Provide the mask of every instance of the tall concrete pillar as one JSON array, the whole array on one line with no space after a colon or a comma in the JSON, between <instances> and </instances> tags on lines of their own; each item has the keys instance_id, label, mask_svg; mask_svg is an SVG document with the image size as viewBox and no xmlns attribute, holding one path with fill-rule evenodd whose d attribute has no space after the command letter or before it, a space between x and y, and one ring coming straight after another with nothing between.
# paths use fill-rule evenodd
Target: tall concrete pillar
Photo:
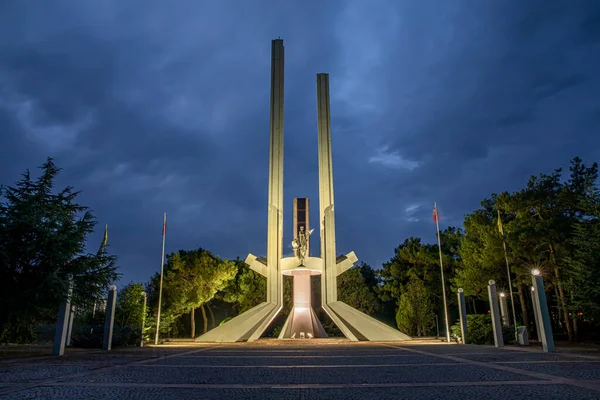
<instances>
[{"instance_id":1,"label":"tall concrete pillar","mask_svg":"<svg viewBox=\"0 0 600 400\"><path fill-rule=\"evenodd\" d=\"M336 255L333 179L332 164L331 135L330 106L329 81L329 74L321 73L317 75L317 104L318 126L319 193L321 256L325 266L322 278L322 299L324 303L337 301L337 276L335 275Z\"/></svg>"},{"instance_id":2,"label":"tall concrete pillar","mask_svg":"<svg viewBox=\"0 0 600 400\"><path fill-rule=\"evenodd\" d=\"M464 292L462 288L458 288L458 300L460 319L460 323L462 338L462 344L468 344L467 338L468 328L467 321L466 306Z\"/></svg>"},{"instance_id":3,"label":"tall concrete pillar","mask_svg":"<svg viewBox=\"0 0 600 400\"><path fill-rule=\"evenodd\" d=\"M144 343L144 334L147 309L147 296L146 292L142 292L143 311L142 315L141 330L141 336L140 347L143 347Z\"/></svg>"},{"instance_id":4,"label":"tall concrete pillar","mask_svg":"<svg viewBox=\"0 0 600 400\"><path fill-rule=\"evenodd\" d=\"M542 342L543 350L545 352L555 352L555 348L549 313L545 291L543 279L539 274L539 271L535 270L532 277L534 291L532 292L533 296L533 300L538 312L538 318L536 318L536 323L538 323L538 332L540 336L539 340Z\"/></svg>"},{"instance_id":5,"label":"tall concrete pillar","mask_svg":"<svg viewBox=\"0 0 600 400\"><path fill-rule=\"evenodd\" d=\"M511 325L510 324L508 311L508 307L506 295L504 293L500 293L499 295L500 305L500 309L501 315L502 325L507 326Z\"/></svg>"},{"instance_id":6,"label":"tall concrete pillar","mask_svg":"<svg viewBox=\"0 0 600 400\"><path fill-rule=\"evenodd\" d=\"M75 306L71 304L69 315L69 320L65 346L71 346L72 329L73 327L75 312Z\"/></svg>"},{"instance_id":7,"label":"tall concrete pillar","mask_svg":"<svg viewBox=\"0 0 600 400\"><path fill-rule=\"evenodd\" d=\"M53 356L60 356L64 355L65 346L69 327L69 323L71 307L71 301L73 290L73 280L71 275L67 277L69 286L66 299L62 300L59 306L58 316L57 319L53 344Z\"/></svg>"},{"instance_id":8,"label":"tall concrete pillar","mask_svg":"<svg viewBox=\"0 0 600 400\"><path fill-rule=\"evenodd\" d=\"M535 299L535 289L532 285L531 289L532 293L531 292L532 297L532 301L534 314L534 319L536 332L536 336L537 340L541 342L541 337L539 327L540 326L539 311L537 308L537 305Z\"/></svg>"},{"instance_id":9,"label":"tall concrete pillar","mask_svg":"<svg viewBox=\"0 0 600 400\"><path fill-rule=\"evenodd\" d=\"M116 293L117 289L115 285L111 285L109 289L106 310L103 343L103 349L109 351L112 347L112 341L114 324L116 303Z\"/></svg>"},{"instance_id":10,"label":"tall concrete pillar","mask_svg":"<svg viewBox=\"0 0 600 400\"><path fill-rule=\"evenodd\" d=\"M496 288L494 279L489 281L488 291L493 330L495 347L502 347L504 346L501 321L498 304L498 300Z\"/></svg>"},{"instance_id":11,"label":"tall concrete pillar","mask_svg":"<svg viewBox=\"0 0 600 400\"><path fill-rule=\"evenodd\" d=\"M270 101L270 148L268 210L267 247L267 266L268 270L267 281L267 302L276 303L282 303L282 277L279 264L282 257L283 241L283 182L284 142L284 52L283 39L272 40L271 88Z\"/></svg>"}]
</instances>

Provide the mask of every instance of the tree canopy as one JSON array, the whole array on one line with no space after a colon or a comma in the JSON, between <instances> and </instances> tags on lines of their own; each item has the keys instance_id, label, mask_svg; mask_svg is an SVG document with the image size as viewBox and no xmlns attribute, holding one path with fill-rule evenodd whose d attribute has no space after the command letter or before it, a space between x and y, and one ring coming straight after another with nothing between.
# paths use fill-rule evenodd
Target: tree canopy
<instances>
[{"instance_id":1,"label":"tree canopy","mask_svg":"<svg viewBox=\"0 0 600 400\"><path fill-rule=\"evenodd\" d=\"M59 302L67 296L70 275L74 284L73 301L78 304L91 304L98 295L118 277L115 264L116 258L103 251L98 254L86 253L86 242L96 223L94 216L88 208L76 202L79 193L69 186L60 190L55 189L55 180L60 171L50 157L41 167L41 175L35 180L28 171L23 174L22 179L13 186L1 187L0 220L0 322L3 328L2 334L3 340L22 341L31 337L33 327L36 323L54 321Z\"/></svg>"},{"instance_id":2,"label":"tree canopy","mask_svg":"<svg viewBox=\"0 0 600 400\"><path fill-rule=\"evenodd\" d=\"M448 227L439 233L449 311L456 314L456 290L463 288L471 314L488 309L487 287L489 280L495 280L499 290L507 292L512 285L517 324L532 328L531 269L539 269L544 277L554 332L575 341L583 333L590 337L600 330L600 197L597 162L586 166L580 158L573 158L567 173L560 169L530 177L521 190L493 193L481 201L480 207L466 214L461 227ZM71 278L74 286L73 303L82 309L91 309L92 305L118 277L115 256L109 255L104 244L97 253L89 253L85 248L97 222L89 208L77 203L78 192L69 186L57 191L55 181L60 171L51 158L41 166L41 174L36 179L27 171L14 186L2 186L0 192L0 339L6 341L27 341L33 338L35 325L54 323L59 303L66 297ZM363 262L337 277L339 300L366 313L396 323L399 329L416 336L432 334L435 315L444 316L439 250L433 225L431 236L424 238L411 237L401 241L381 268L373 268ZM222 320L243 312L266 300L266 280L238 259L229 262L202 248L169 253L164 268L161 335L196 337L195 312L202 313L204 333L208 328L208 314L215 327L215 315ZM121 289L118 299L117 325L138 326L145 315L141 307L143 284L133 282ZM145 286L148 298L148 325L155 324L160 276L157 272ZM284 304L281 321L290 311L292 295L291 277L284 278ZM312 282L318 288L318 278Z\"/></svg>"}]
</instances>

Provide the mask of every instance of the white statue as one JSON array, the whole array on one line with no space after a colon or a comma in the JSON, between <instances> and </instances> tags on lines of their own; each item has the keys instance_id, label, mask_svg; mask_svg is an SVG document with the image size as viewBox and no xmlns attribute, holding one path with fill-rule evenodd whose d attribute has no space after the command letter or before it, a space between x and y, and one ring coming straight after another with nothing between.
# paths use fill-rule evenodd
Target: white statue
<instances>
[{"instance_id":1,"label":"white statue","mask_svg":"<svg viewBox=\"0 0 600 400\"><path fill-rule=\"evenodd\" d=\"M314 228L307 232L304 230L304 226L300 226L300 229L296 238L292 242L292 247L294 248L296 256L299 260L301 265L303 265L304 258L306 257L309 236L311 235L314 230Z\"/></svg>"}]
</instances>

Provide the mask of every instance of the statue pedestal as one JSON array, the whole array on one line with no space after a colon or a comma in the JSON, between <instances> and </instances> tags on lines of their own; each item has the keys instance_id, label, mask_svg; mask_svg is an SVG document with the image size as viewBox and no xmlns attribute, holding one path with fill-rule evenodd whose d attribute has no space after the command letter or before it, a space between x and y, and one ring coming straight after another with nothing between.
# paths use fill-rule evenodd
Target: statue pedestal
<instances>
[{"instance_id":1,"label":"statue pedestal","mask_svg":"<svg viewBox=\"0 0 600 400\"><path fill-rule=\"evenodd\" d=\"M312 307L311 298L311 277L314 275L320 275L322 271L314 269L309 269L301 265L294 269L282 272L285 275L291 275L293 278L293 308L282 329L279 338L281 339L285 338L302 339L319 338L328 337L321 323L318 319Z\"/></svg>"}]
</instances>

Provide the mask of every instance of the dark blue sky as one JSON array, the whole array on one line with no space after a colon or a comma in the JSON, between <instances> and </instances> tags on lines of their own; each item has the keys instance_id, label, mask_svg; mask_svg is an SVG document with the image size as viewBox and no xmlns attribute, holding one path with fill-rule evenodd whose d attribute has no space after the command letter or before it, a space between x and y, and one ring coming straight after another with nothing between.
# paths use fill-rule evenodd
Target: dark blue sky
<instances>
[{"instance_id":1,"label":"dark blue sky","mask_svg":"<svg viewBox=\"0 0 600 400\"><path fill-rule=\"evenodd\" d=\"M7 0L0 2L0 183L14 183L25 169L35 167L52 155L63 169L59 183L83 191L79 201L93 209L100 225L89 243L94 252L100 242L104 223L109 225L109 250L118 256L124 281L143 281L160 268L162 213L168 212L167 252L201 246L227 258L266 253L266 239L270 58L271 40L280 36L286 46L285 139L285 244L291 241L292 197L309 197L313 201L312 226L318 222L317 140L315 74L330 72L332 131L338 253L355 251L360 259L376 267L393 256L393 249L409 235L435 241L435 228L430 219L433 202L437 200L445 225L456 225L491 192L520 190L529 176L564 166L578 154L587 164L600 159L600 2L595 0L451 0L245 1L239 0L158 2L133 0L39 1ZM318 252L318 237L314 237L313 252Z\"/></svg>"}]
</instances>

